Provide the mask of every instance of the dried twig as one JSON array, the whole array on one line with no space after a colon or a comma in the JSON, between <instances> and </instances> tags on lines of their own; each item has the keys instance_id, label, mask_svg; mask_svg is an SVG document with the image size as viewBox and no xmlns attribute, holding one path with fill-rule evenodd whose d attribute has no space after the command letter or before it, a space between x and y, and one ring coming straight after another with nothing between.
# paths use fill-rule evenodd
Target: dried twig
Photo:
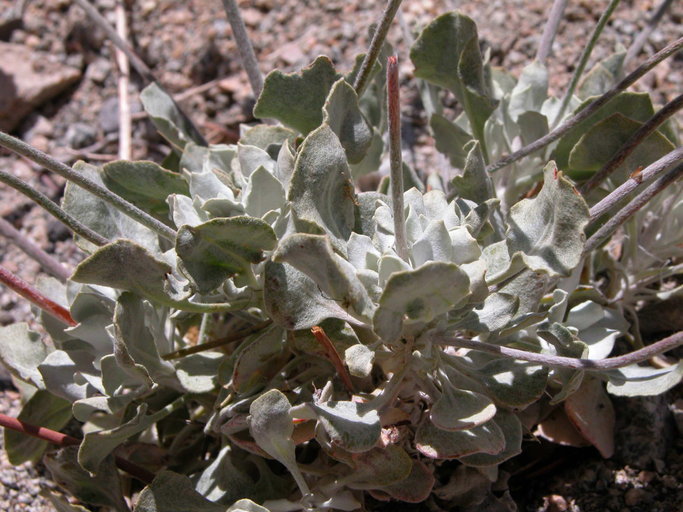
<instances>
[{"instance_id":1,"label":"dried twig","mask_svg":"<svg viewBox=\"0 0 683 512\"><path fill-rule=\"evenodd\" d=\"M683 36L668 45L650 58L611 89L588 105L583 109L546 135L538 139L532 143L488 166L486 171L493 172L499 170L547 146L561 137L587 118L592 115L612 99L631 85L660 62L679 51L683 46Z\"/></svg>"},{"instance_id":2,"label":"dried twig","mask_svg":"<svg viewBox=\"0 0 683 512\"><path fill-rule=\"evenodd\" d=\"M208 342L178 350L164 355L161 359L168 360L178 359L186 356L220 347L232 342L239 341L254 333L258 332L267 327L273 322L271 321L267 321L240 331L232 335L228 336Z\"/></svg>"},{"instance_id":3,"label":"dried twig","mask_svg":"<svg viewBox=\"0 0 683 512\"><path fill-rule=\"evenodd\" d=\"M118 155L121 160L131 160L131 140L132 124L130 102L128 90L129 86L130 65L126 54L118 48L115 48L115 56L119 71L118 85L119 113L119 148ZM125 7L123 0L118 0L115 7L117 35L125 42L127 38L127 27Z\"/></svg>"},{"instance_id":4,"label":"dried twig","mask_svg":"<svg viewBox=\"0 0 683 512\"><path fill-rule=\"evenodd\" d=\"M15 244L20 249L37 262L48 272L64 283L70 275L70 271L62 264L14 227L11 223L0 217L0 234Z\"/></svg>"},{"instance_id":5,"label":"dried twig","mask_svg":"<svg viewBox=\"0 0 683 512\"><path fill-rule=\"evenodd\" d=\"M639 145L643 141L661 125L666 120L683 107L683 94L681 94L657 112L630 137L607 163L586 182L580 187L580 191L584 194L589 192L599 185L615 170L622 164L625 160Z\"/></svg>"},{"instance_id":6,"label":"dried twig","mask_svg":"<svg viewBox=\"0 0 683 512\"><path fill-rule=\"evenodd\" d=\"M310 329L312 333L318 342L322 345L326 352L329 360L330 360L348 391L352 394L355 393L354 387L349 374L333 343L322 328L323 327L315 326Z\"/></svg>"},{"instance_id":7,"label":"dried twig","mask_svg":"<svg viewBox=\"0 0 683 512\"><path fill-rule=\"evenodd\" d=\"M626 69L629 65L641 51L651 34L655 29L672 3L672 0L663 0L657 8L654 14L649 18L645 27L636 37L631 45L628 49L623 64Z\"/></svg>"},{"instance_id":8,"label":"dried twig","mask_svg":"<svg viewBox=\"0 0 683 512\"><path fill-rule=\"evenodd\" d=\"M539 45L536 58L541 63L545 64L552 50L552 46L565 10L568 0L555 0L551 8Z\"/></svg>"}]
</instances>

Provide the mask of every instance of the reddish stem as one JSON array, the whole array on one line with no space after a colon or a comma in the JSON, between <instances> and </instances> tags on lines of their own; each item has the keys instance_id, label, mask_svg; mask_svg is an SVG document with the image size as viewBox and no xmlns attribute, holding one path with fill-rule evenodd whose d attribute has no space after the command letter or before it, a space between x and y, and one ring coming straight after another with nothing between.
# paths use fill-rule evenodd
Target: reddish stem
<instances>
[{"instance_id":1,"label":"reddish stem","mask_svg":"<svg viewBox=\"0 0 683 512\"><path fill-rule=\"evenodd\" d=\"M43 427L36 426L25 422L16 418L0 413L0 426L47 441L61 447L72 446L76 446L80 444L80 440L68 435ZM125 459L115 456L115 464L122 470L146 484L150 484L156 475L141 467L140 467Z\"/></svg>"},{"instance_id":2,"label":"reddish stem","mask_svg":"<svg viewBox=\"0 0 683 512\"><path fill-rule=\"evenodd\" d=\"M44 311L66 324L72 327L78 324L71 316L68 310L47 297L34 287L5 268L0 265L0 283L3 283L15 292L25 298Z\"/></svg>"},{"instance_id":3,"label":"reddish stem","mask_svg":"<svg viewBox=\"0 0 683 512\"><path fill-rule=\"evenodd\" d=\"M336 369L348 391L352 394L355 392L350 376L344 365L344 364L333 343L324 331L322 327L318 326L314 326L310 330L317 340L323 347L327 353L328 357Z\"/></svg>"}]
</instances>

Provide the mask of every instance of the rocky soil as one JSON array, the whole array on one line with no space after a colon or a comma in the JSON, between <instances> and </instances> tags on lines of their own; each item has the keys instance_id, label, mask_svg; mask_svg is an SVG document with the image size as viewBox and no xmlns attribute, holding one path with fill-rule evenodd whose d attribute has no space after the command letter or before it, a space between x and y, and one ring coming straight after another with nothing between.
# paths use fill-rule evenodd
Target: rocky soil
<instances>
[{"instance_id":1,"label":"rocky soil","mask_svg":"<svg viewBox=\"0 0 683 512\"><path fill-rule=\"evenodd\" d=\"M70 0L0 0L0 129L11 131L26 141L69 164L81 158L96 165L117 158L119 113L117 94L119 74L110 42ZM613 460L603 461L592 449L557 448L541 443L529 450L531 460L509 481L520 510L592 512L683 511L683 443L672 413L676 392L659 400L616 401L619 420L617 452ZM219 0L140 0L126 2L131 44L160 80L176 96L210 142L234 142L240 123L252 121L253 98ZM294 70L309 64L317 54L326 54L343 70L351 68L354 55L366 49L368 26L379 18L384 2L362 2L354 0L247 0L239 2L263 72L276 68ZM400 51L404 112L404 141L416 166L441 165L434 153L406 54L406 37L438 14L458 7L477 21L483 45L491 49L491 62L517 73L535 54L551 1L534 0L499 0L466 2L454 0L404 0L402 27L396 22L388 38ZM81 256L70 240L68 232L22 196L0 185L0 228L4 219L71 270ZM570 1L550 58L551 90L561 94L588 36L608 0ZM54 509L38 492L49 484L40 477L41 467L11 467L0 450L0 511L45 511ZM659 2L652 0L623 0L590 59L592 63L607 56L621 45L628 47ZM141 110L138 95L145 83L134 72L129 86L133 116L132 157L159 160L168 152ZM635 88L653 91L660 104L680 94L683 77L683 59L681 55L656 67ZM0 166L57 200L61 197L64 182L32 163L0 152ZM31 282L44 270L25 254L0 230L0 264ZM637 62L681 35L683 4L675 2L663 22L652 34ZM30 307L21 299L0 287L0 325L32 319ZM0 374L0 411L15 415L20 407L19 398L5 375ZM111 22L116 0L91 0Z\"/></svg>"}]
</instances>

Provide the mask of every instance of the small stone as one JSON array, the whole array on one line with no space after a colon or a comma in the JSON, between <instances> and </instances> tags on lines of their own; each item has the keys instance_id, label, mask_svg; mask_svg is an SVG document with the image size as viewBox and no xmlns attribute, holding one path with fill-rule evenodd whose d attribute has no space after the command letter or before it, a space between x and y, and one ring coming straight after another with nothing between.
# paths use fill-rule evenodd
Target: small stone
<instances>
[{"instance_id":1,"label":"small stone","mask_svg":"<svg viewBox=\"0 0 683 512\"><path fill-rule=\"evenodd\" d=\"M260 23L263 17L262 13L258 9L250 8L240 10L244 23L248 26L258 26Z\"/></svg>"},{"instance_id":2,"label":"small stone","mask_svg":"<svg viewBox=\"0 0 683 512\"><path fill-rule=\"evenodd\" d=\"M624 502L627 506L631 507L637 505L648 498L651 494L646 491L642 489L638 488L632 488L627 491L624 496Z\"/></svg>"},{"instance_id":3,"label":"small stone","mask_svg":"<svg viewBox=\"0 0 683 512\"><path fill-rule=\"evenodd\" d=\"M646 471L644 470L639 473L637 477L637 480L645 484L647 484L653 481L656 477L656 473L655 473L651 471Z\"/></svg>"},{"instance_id":4,"label":"small stone","mask_svg":"<svg viewBox=\"0 0 683 512\"><path fill-rule=\"evenodd\" d=\"M74 123L69 126L65 135L66 142L71 148L78 149L91 145L96 141L97 135L97 130L90 125L83 123Z\"/></svg>"},{"instance_id":5,"label":"small stone","mask_svg":"<svg viewBox=\"0 0 683 512\"><path fill-rule=\"evenodd\" d=\"M102 130L106 133L116 132L119 126L118 109L118 98L114 96L104 100L101 106L99 116L99 120Z\"/></svg>"},{"instance_id":6,"label":"small stone","mask_svg":"<svg viewBox=\"0 0 683 512\"><path fill-rule=\"evenodd\" d=\"M99 58L92 62L87 68L86 77L90 79L96 83L100 84L104 83L111 73L112 69L112 66L108 59Z\"/></svg>"},{"instance_id":7,"label":"small stone","mask_svg":"<svg viewBox=\"0 0 683 512\"><path fill-rule=\"evenodd\" d=\"M544 497L543 510L545 512L566 512L568 509L568 505L566 500L563 496L559 495L552 495Z\"/></svg>"}]
</instances>

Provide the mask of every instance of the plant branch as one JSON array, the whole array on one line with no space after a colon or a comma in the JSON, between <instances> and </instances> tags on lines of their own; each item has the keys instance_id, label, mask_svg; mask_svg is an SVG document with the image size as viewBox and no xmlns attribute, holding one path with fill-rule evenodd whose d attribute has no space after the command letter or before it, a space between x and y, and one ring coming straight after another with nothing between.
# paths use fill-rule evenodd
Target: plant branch
<instances>
[{"instance_id":1,"label":"plant branch","mask_svg":"<svg viewBox=\"0 0 683 512\"><path fill-rule=\"evenodd\" d=\"M354 84L354 88L359 98L361 97L367 85L368 80L376 60L380 52L392 22L403 0L388 0L388 1L379 24L374 32L370 47L365 55Z\"/></svg>"},{"instance_id":2,"label":"plant branch","mask_svg":"<svg viewBox=\"0 0 683 512\"><path fill-rule=\"evenodd\" d=\"M623 64L625 69L629 64L640 52L651 34L657 26L672 3L672 0L663 0L658 7L654 14L649 18L645 27L636 37L628 49Z\"/></svg>"},{"instance_id":3,"label":"plant branch","mask_svg":"<svg viewBox=\"0 0 683 512\"><path fill-rule=\"evenodd\" d=\"M396 251L399 257L409 263L409 255L405 223L403 195L404 191L403 180L403 166L401 148L401 133L400 102L397 58L391 55L387 62L387 94L389 130L390 161L391 175L391 191Z\"/></svg>"},{"instance_id":4,"label":"plant branch","mask_svg":"<svg viewBox=\"0 0 683 512\"><path fill-rule=\"evenodd\" d=\"M258 66L258 62L256 58L253 46L250 40L236 0L222 0L223 5L235 39L240 54L241 60L248 77L254 96L258 99L263 88L263 76Z\"/></svg>"},{"instance_id":5,"label":"plant branch","mask_svg":"<svg viewBox=\"0 0 683 512\"><path fill-rule=\"evenodd\" d=\"M599 19L593 32L580 57L579 62L576 67L567 90L564 96L560 107L553 123L554 126L560 121L571 99L586 66L597 41L612 13L621 0L611 0L609 4Z\"/></svg>"},{"instance_id":6,"label":"plant branch","mask_svg":"<svg viewBox=\"0 0 683 512\"><path fill-rule=\"evenodd\" d=\"M25 253L40 264L46 271L64 283L69 277L71 272L62 264L14 227L11 223L0 217L0 234L12 242Z\"/></svg>"},{"instance_id":7,"label":"plant branch","mask_svg":"<svg viewBox=\"0 0 683 512\"><path fill-rule=\"evenodd\" d=\"M114 207L134 220L147 227L161 236L173 242L175 241L176 232L167 226L129 202L105 188L95 183L61 162L24 142L4 132L0 132L0 145L35 162L83 188Z\"/></svg>"},{"instance_id":8,"label":"plant branch","mask_svg":"<svg viewBox=\"0 0 683 512\"><path fill-rule=\"evenodd\" d=\"M675 334L643 348L624 355L595 360L591 359L573 358L526 351L488 343L461 338L444 336L436 339L436 343L479 351L516 359L527 361L554 368L563 368L587 371L599 371L617 369L648 360L657 355L673 349L683 344L683 330Z\"/></svg>"},{"instance_id":9,"label":"plant branch","mask_svg":"<svg viewBox=\"0 0 683 512\"><path fill-rule=\"evenodd\" d=\"M593 234L586 243L583 254L585 255L591 252L616 230L620 226L636 213L656 195L667 187L672 183L683 175L683 163L681 163L658 179L639 194L636 198L621 209L617 214L613 216Z\"/></svg>"},{"instance_id":10,"label":"plant branch","mask_svg":"<svg viewBox=\"0 0 683 512\"><path fill-rule=\"evenodd\" d=\"M126 55L122 50L115 48L115 56L119 71L118 86L119 110L119 148L118 155L121 160L131 160L131 139L132 123L129 96L128 92L130 73L130 68L129 61ZM118 0L115 9L117 33L121 39L125 41L127 37L127 31L126 14L124 4L124 0Z\"/></svg>"},{"instance_id":11,"label":"plant branch","mask_svg":"<svg viewBox=\"0 0 683 512\"><path fill-rule=\"evenodd\" d=\"M258 332L267 327L273 322L271 321L266 321L254 326L250 327L232 335L228 336L208 342L178 350L164 355L161 359L168 360L172 360L181 358L193 354L219 347L235 341L239 341L254 333Z\"/></svg>"},{"instance_id":12,"label":"plant branch","mask_svg":"<svg viewBox=\"0 0 683 512\"><path fill-rule=\"evenodd\" d=\"M43 427L36 426L25 422L16 418L0 413L0 426L28 435L38 438L61 447L76 446L80 445L81 441L71 436ZM115 456L115 462L118 468L121 469L145 484L150 484L156 475L143 468L121 457Z\"/></svg>"},{"instance_id":13,"label":"plant branch","mask_svg":"<svg viewBox=\"0 0 683 512\"><path fill-rule=\"evenodd\" d=\"M70 313L67 309L50 299L31 285L2 266L0 266L0 283L4 284L16 293L28 300L39 308L70 327L74 327L78 324L72 317Z\"/></svg>"},{"instance_id":14,"label":"plant branch","mask_svg":"<svg viewBox=\"0 0 683 512\"><path fill-rule=\"evenodd\" d=\"M683 148L677 148L651 164L645 169L639 172L632 174L628 180L596 204L590 210L591 221L597 220L602 215L622 200L642 183L648 181L682 160L683 160Z\"/></svg>"},{"instance_id":15,"label":"plant branch","mask_svg":"<svg viewBox=\"0 0 683 512\"><path fill-rule=\"evenodd\" d=\"M537 53L536 58L541 63L545 64L552 50L552 46L565 10L568 0L554 0L546 23L544 29Z\"/></svg>"},{"instance_id":16,"label":"plant branch","mask_svg":"<svg viewBox=\"0 0 683 512\"><path fill-rule=\"evenodd\" d=\"M635 132L629 138L607 163L586 182L579 188L584 195L598 186L625 161L628 156L651 134L666 120L683 107L683 93L668 103L656 113L644 124Z\"/></svg>"},{"instance_id":17,"label":"plant branch","mask_svg":"<svg viewBox=\"0 0 683 512\"><path fill-rule=\"evenodd\" d=\"M333 343L324 331L322 327L318 326L311 327L312 334L325 350L328 358L335 368L342 381L351 395L355 393L354 387L349 374Z\"/></svg>"},{"instance_id":18,"label":"plant branch","mask_svg":"<svg viewBox=\"0 0 683 512\"><path fill-rule=\"evenodd\" d=\"M528 145L488 166L486 171L495 172L545 147L558 139L584 120L592 115L617 95L635 82L660 62L679 51L683 46L683 36L664 48L648 59L640 66L611 89L588 105L583 109L546 135Z\"/></svg>"}]
</instances>

